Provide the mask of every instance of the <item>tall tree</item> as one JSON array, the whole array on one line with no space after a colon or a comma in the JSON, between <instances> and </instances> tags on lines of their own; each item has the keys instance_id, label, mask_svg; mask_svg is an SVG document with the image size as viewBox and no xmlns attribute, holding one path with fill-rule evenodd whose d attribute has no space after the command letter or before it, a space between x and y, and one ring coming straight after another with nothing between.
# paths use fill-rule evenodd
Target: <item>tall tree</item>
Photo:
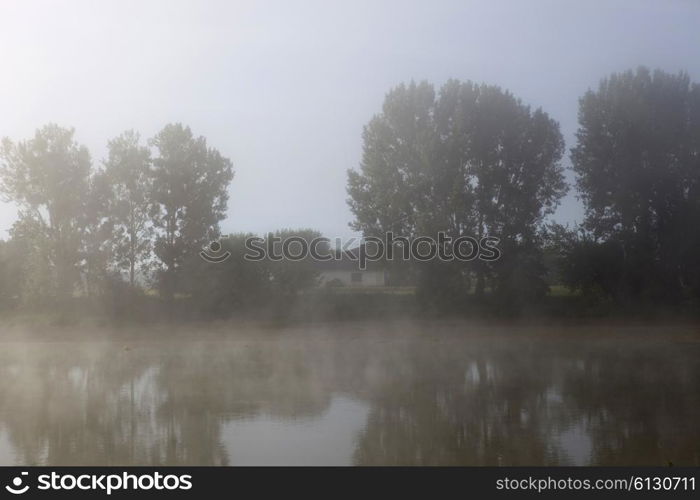
<instances>
[{"instance_id":1,"label":"tall tree","mask_svg":"<svg viewBox=\"0 0 700 500\"><path fill-rule=\"evenodd\" d=\"M150 152L149 148L140 144L140 135L134 131L126 131L108 143L108 158L105 163L104 175L111 188L112 204L110 210L110 217L114 227L113 238L113 248L115 264L119 269L127 271L129 284L133 289L136 279L136 271L147 271L152 248L153 226L151 222L151 195L153 191Z\"/></svg>"},{"instance_id":2,"label":"tall tree","mask_svg":"<svg viewBox=\"0 0 700 500\"><path fill-rule=\"evenodd\" d=\"M425 273L428 285L437 290L448 288L448 296L456 289L468 289L472 275L477 277L477 292L483 292L487 272L494 274L493 288L504 296L515 294L530 295L544 273L539 252L538 231L545 217L553 211L566 189L560 164L564 146L558 124L540 109L533 111L509 93L497 87L453 80L445 84L437 97L432 86L426 83L399 86L387 94L382 112L373 118L364 131L364 152L359 171L350 170L348 174L349 204L355 216L354 228L374 237L390 230L408 238L419 235L434 236L440 230L454 238L465 236L500 238L504 257L489 270L484 263L476 261L467 266L458 262L427 266Z\"/></svg>"},{"instance_id":3,"label":"tall tree","mask_svg":"<svg viewBox=\"0 0 700 500\"><path fill-rule=\"evenodd\" d=\"M168 124L150 141L159 154L154 158L152 172L153 182L150 198L153 203L152 212L152 222L158 232L155 242L154 252L162 265L160 276L160 289L165 299L171 299L177 287L177 277L183 263L188 255L199 250L210 239L219 237L219 223L225 216L228 198L228 187L233 177L232 163L215 149L208 147L205 137L194 137L189 127L178 124Z\"/></svg>"},{"instance_id":4,"label":"tall tree","mask_svg":"<svg viewBox=\"0 0 700 500\"><path fill-rule=\"evenodd\" d=\"M692 84L686 72L673 75L658 70L653 72L643 67L636 70L612 75L601 82L597 90L587 92L580 101L578 141L571 154L574 169L578 176L577 184L586 208L585 227L597 241L618 247L619 265L622 274L616 295L629 298L644 296L671 299L692 291L700 292L700 229L700 88L699 84Z\"/></svg>"},{"instance_id":5,"label":"tall tree","mask_svg":"<svg viewBox=\"0 0 700 500\"><path fill-rule=\"evenodd\" d=\"M113 252L114 222L111 215L112 211L113 199L110 181L101 169L90 174L88 192L84 204L84 208L80 227L81 235L82 272L84 280L86 296L91 297L104 291L104 285L110 271L110 262Z\"/></svg>"},{"instance_id":6,"label":"tall tree","mask_svg":"<svg viewBox=\"0 0 700 500\"><path fill-rule=\"evenodd\" d=\"M503 258L492 266L496 276L494 288L505 296L514 293L539 294L545 291L538 233L545 217L551 214L566 190L560 163L564 150L564 142L557 123L540 109L532 110L508 92L494 86L451 80L443 87L437 106L438 132L441 138L441 167L450 181L439 197L450 201L448 207L458 208L451 220L460 221L460 231L469 230L479 239L486 236L499 237ZM474 261L477 294L483 293L486 263Z\"/></svg>"},{"instance_id":7,"label":"tall tree","mask_svg":"<svg viewBox=\"0 0 700 500\"><path fill-rule=\"evenodd\" d=\"M74 138L74 130L51 124L37 130L32 139L15 143L5 138L0 149L0 188L5 200L14 202L19 208L19 220L16 224L14 234L23 236L32 242L32 253L45 262L37 263L37 269L42 268L52 275L47 277L49 293L52 297L65 298L72 293L79 276L81 237L85 201L88 193L91 161L87 148L78 144Z\"/></svg>"},{"instance_id":8,"label":"tall tree","mask_svg":"<svg viewBox=\"0 0 700 500\"><path fill-rule=\"evenodd\" d=\"M435 90L426 81L419 84L413 82L408 85L399 85L386 95L381 114L375 115L363 131L363 154L359 171L352 169L348 170L348 202L355 217L351 227L367 236L383 237L389 231L406 236L414 236L420 223L418 219L425 204L423 199L428 190L425 177L433 162L431 146L436 141L433 117L435 102Z\"/></svg>"}]
</instances>

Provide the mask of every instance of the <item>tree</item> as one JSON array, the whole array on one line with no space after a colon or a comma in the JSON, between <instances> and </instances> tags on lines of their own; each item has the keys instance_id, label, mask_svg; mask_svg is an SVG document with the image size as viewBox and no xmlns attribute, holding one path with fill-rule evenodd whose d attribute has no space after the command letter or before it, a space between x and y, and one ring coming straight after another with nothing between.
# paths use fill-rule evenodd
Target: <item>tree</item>
<instances>
[{"instance_id":1,"label":"tree","mask_svg":"<svg viewBox=\"0 0 700 500\"><path fill-rule=\"evenodd\" d=\"M110 180L103 171L96 171L90 175L88 192L84 204L84 209L80 226L81 236L81 253L82 273L84 277L86 296L91 297L102 292L110 270L109 266L113 252L114 222L112 218L113 195L110 184Z\"/></svg>"},{"instance_id":2,"label":"tree","mask_svg":"<svg viewBox=\"0 0 700 500\"><path fill-rule=\"evenodd\" d=\"M105 163L104 176L111 188L112 204L110 208L110 216L114 229L112 238L115 263L118 269L127 271L129 284L134 289L137 269L146 272L152 247L153 227L151 223L150 210L152 205L150 197L153 191L150 150L140 144L140 135L134 131L126 131L108 143L108 158Z\"/></svg>"},{"instance_id":3,"label":"tree","mask_svg":"<svg viewBox=\"0 0 700 500\"><path fill-rule=\"evenodd\" d=\"M159 281L161 293L167 300L171 300L177 288L177 278L183 263L188 256L197 251L209 240L219 236L219 223L225 216L228 198L228 186L233 177L231 161L223 156L215 149L208 147L204 137L195 138L189 128L179 124L168 124L150 141L159 155L153 159L152 177L153 181L150 197L152 203L151 220L157 231L154 250L162 265Z\"/></svg>"},{"instance_id":4,"label":"tree","mask_svg":"<svg viewBox=\"0 0 700 500\"><path fill-rule=\"evenodd\" d=\"M220 255L228 251L231 255L221 263L209 263L196 254L189 255L183 269L183 288L192 299L193 304L198 313L207 316L224 316L247 311L263 305L268 309L270 305L270 281L269 262L265 260L246 260L246 241L255 235L239 233L221 238Z\"/></svg>"},{"instance_id":5,"label":"tree","mask_svg":"<svg viewBox=\"0 0 700 500\"><path fill-rule=\"evenodd\" d=\"M304 245L309 251L314 240L320 241L321 233L312 229L284 229L269 234L265 243L265 248L273 250L272 255L268 252L268 266L271 284L274 291L284 297L292 297L305 290L317 285L320 274L319 268L308 251L304 257L297 260L295 257L302 254ZM315 251L322 256L330 255L330 247L328 242L324 241L316 246Z\"/></svg>"},{"instance_id":6,"label":"tree","mask_svg":"<svg viewBox=\"0 0 700 500\"><path fill-rule=\"evenodd\" d=\"M433 113L435 102L435 93L432 85L424 82L419 84L401 85L390 91L385 98L382 113L375 115L363 131L363 154L359 171L348 169L348 203L355 217L351 227L367 236L383 237L389 231L406 236L417 236L420 213L425 210L423 198L429 188L425 184L425 176L433 162L431 146L436 140Z\"/></svg>"},{"instance_id":7,"label":"tree","mask_svg":"<svg viewBox=\"0 0 700 500\"><path fill-rule=\"evenodd\" d=\"M4 196L4 200L13 202L19 206L19 219L13 231L13 237L21 236L31 243L31 254L36 259L34 269L42 269L41 275L46 283L46 295L56 298L65 298L71 295L79 276L79 272L82 222L89 185L91 162L88 150L74 141L74 130L51 124L36 131L34 138L16 143L4 138L0 152L0 191Z\"/></svg>"},{"instance_id":8,"label":"tree","mask_svg":"<svg viewBox=\"0 0 700 500\"><path fill-rule=\"evenodd\" d=\"M26 261L26 255L20 243L15 240L11 239L7 241L0 240L0 309L15 305L21 297Z\"/></svg>"},{"instance_id":9,"label":"tree","mask_svg":"<svg viewBox=\"0 0 700 500\"><path fill-rule=\"evenodd\" d=\"M458 261L424 266L422 282L434 290L443 290L450 283L446 296L463 295L471 284L471 277L476 276L476 293L483 294L487 274L493 274L492 288L504 299L542 294L545 290L538 232L546 216L552 213L566 189L560 162L564 146L558 124L540 109L533 111L509 93L498 87L451 80L444 85L437 98L432 86L426 83L401 85L388 93L381 113L373 118L363 131L364 148L360 171L350 170L348 174L349 205L355 216L353 227L367 235L380 236L389 231L410 238L419 235L434 236L441 230L451 237L472 236L477 238L496 237L500 239L503 259L488 266L483 262L475 261L466 266Z\"/></svg>"},{"instance_id":10,"label":"tree","mask_svg":"<svg viewBox=\"0 0 700 500\"><path fill-rule=\"evenodd\" d=\"M656 299L675 300L684 294L700 292L699 255L700 249L700 124L700 86L693 84L686 73L672 75L658 70L653 72L643 68L612 75L601 82L597 90L587 92L580 101L577 145L572 150L571 156L579 190L586 209L584 226L597 242L606 242L620 248L616 265L622 274L615 296L630 298L648 297Z\"/></svg>"},{"instance_id":11,"label":"tree","mask_svg":"<svg viewBox=\"0 0 700 500\"><path fill-rule=\"evenodd\" d=\"M554 223L547 228L547 241L548 247L553 257L553 271L561 277L561 282L572 290L582 292L584 296L595 299L606 298L615 298L620 289L621 269L619 264L622 256L622 250L617 241L599 241L592 234L581 227L577 227L573 229Z\"/></svg>"},{"instance_id":12,"label":"tree","mask_svg":"<svg viewBox=\"0 0 700 500\"><path fill-rule=\"evenodd\" d=\"M566 189L560 162L564 151L564 143L557 123L540 109L533 111L509 93L495 86L479 85L470 82L462 83L452 80L443 87L437 109L438 131L442 141L444 171L448 171L452 193L450 206L456 206L463 215L460 230L471 229L478 240L488 235L499 238L503 258L492 266L496 274L495 289L504 299L511 299L515 295L542 295L547 289L542 277L545 272L541 259L541 242L538 234L545 217L553 212ZM486 263L475 261L477 295L483 292ZM455 189L463 179L464 183L459 190Z\"/></svg>"}]
</instances>

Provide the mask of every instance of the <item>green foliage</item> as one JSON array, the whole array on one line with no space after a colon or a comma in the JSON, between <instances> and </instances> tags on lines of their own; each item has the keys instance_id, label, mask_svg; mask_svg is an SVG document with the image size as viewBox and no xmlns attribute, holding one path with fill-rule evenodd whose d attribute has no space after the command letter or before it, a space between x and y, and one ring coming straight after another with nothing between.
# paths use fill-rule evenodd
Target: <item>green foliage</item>
<instances>
[{"instance_id":1,"label":"green foliage","mask_svg":"<svg viewBox=\"0 0 700 500\"><path fill-rule=\"evenodd\" d=\"M18 242L14 240L6 241L0 240L0 309L6 308L16 305L19 301L22 295L22 285L24 281L24 272L26 261L24 250Z\"/></svg>"},{"instance_id":2,"label":"green foliage","mask_svg":"<svg viewBox=\"0 0 700 500\"><path fill-rule=\"evenodd\" d=\"M113 228L111 239L114 263L117 269L128 272L128 280L131 287L135 287L137 270L143 275L148 274L154 233L150 218L152 205L153 179L150 152L147 147L140 144L140 135L134 131L127 131L108 143L108 157L104 165L104 176L110 187L109 199L111 200L110 217Z\"/></svg>"},{"instance_id":3,"label":"green foliage","mask_svg":"<svg viewBox=\"0 0 700 500\"><path fill-rule=\"evenodd\" d=\"M155 254L161 265L159 283L162 296L171 300L178 288L178 279L183 263L197 253L206 242L219 236L219 222L225 218L228 198L227 188L233 177L232 163L215 149L208 147L205 137L194 137L190 129L180 124L168 124L150 141L158 154L153 160L152 176L153 180L150 198L152 203L151 220L157 232L154 245Z\"/></svg>"},{"instance_id":4,"label":"green foliage","mask_svg":"<svg viewBox=\"0 0 700 500\"><path fill-rule=\"evenodd\" d=\"M83 290L87 296L104 295L122 296L119 271L127 270L130 287L135 288L137 272L145 273L153 262L152 249L162 266L161 284L165 297L172 297L176 289L176 278L185 259L194 256L207 239L218 235L218 222L224 218L228 198L227 189L232 176L231 162L214 149L208 147L204 138L194 138L189 129L178 124L166 126L151 142L159 154L152 162L149 148L141 145L139 135L129 130L110 142L108 158L101 169L93 170L88 150L75 142L73 130L50 124L37 131L33 139L16 143L4 138L0 152L0 190L4 200L14 202L19 208L19 217L12 230L13 242L22 247L22 277L15 287L26 302L47 303L64 300Z\"/></svg>"},{"instance_id":5,"label":"green foliage","mask_svg":"<svg viewBox=\"0 0 700 500\"><path fill-rule=\"evenodd\" d=\"M22 237L28 246L35 278L27 284L34 289L27 291L31 295L64 299L72 295L80 277L82 231L88 197L91 162L88 150L74 141L74 130L51 124L37 130L34 138L16 143L4 138L0 152L0 191L4 196L4 200L14 202L19 208L19 218L13 229L13 237Z\"/></svg>"},{"instance_id":6,"label":"green foliage","mask_svg":"<svg viewBox=\"0 0 700 500\"><path fill-rule=\"evenodd\" d=\"M229 258L219 263L207 262L198 255L190 255L183 269L183 288L191 298L198 312L204 315L224 316L265 306L270 294L270 282L269 263L265 261L251 261L244 258L246 253L245 240L255 235L239 233L230 235L221 239L221 253L230 252Z\"/></svg>"},{"instance_id":7,"label":"green foliage","mask_svg":"<svg viewBox=\"0 0 700 500\"><path fill-rule=\"evenodd\" d=\"M602 287L616 286L613 294L630 298L647 297L662 300L678 300L681 296L699 293L700 214L700 85L691 83L687 73L673 74L640 68L603 79L597 91L590 91L580 100L579 125L576 147L572 149L573 167L578 176L577 184L586 208L585 229L589 231L595 243L604 242L602 252L614 261L604 267L619 269L620 275L615 286L609 278ZM594 244L586 244L591 252Z\"/></svg>"},{"instance_id":8,"label":"green foliage","mask_svg":"<svg viewBox=\"0 0 700 500\"><path fill-rule=\"evenodd\" d=\"M600 303L631 306L661 301L691 307L700 297L700 89L685 73L671 74L642 68L609 76L580 100L578 140L571 153L578 189L586 209L585 223L574 231L554 225L544 230L545 220L554 211L567 188L560 163L564 147L558 124L539 108L534 110L500 87L450 80L438 92L428 83L401 85L388 92L381 111L364 127L361 168L348 171L348 201L354 216L352 227L367 236L435 237L439 231L451 236L498 237L501 258L495 262L389 262L391 285L418 285L415 299L424 310L515 311L546 294L553 277L576 292L558 303L604 297ZM0 304L50 305L66 311L67 300L83 293L86 307L100 303L118 316L144 302L143 317L147 317L159 298L146 299L138 285L155 268L160 292L170 310L173 298L207 316L252 309L289 310L327 301L328 311L343 311L344 290L331 284L313 297L320 273L312 258L252 261L244 259L246 234L236 234L221 241L231 257L218 265L201 260L199 250L219 236L219 224L226 215L229 185L233 177L232 163L182 124L168 124L145 146L136 131L125 132L108 143L108 156L100 168L93 169L89 151L75 140L73 129L48 124L26 141L3 140L0 149L0 195L20 209L8 242L0 242ZM308 229L278 231L263 239L263 247L274 240L275 253L281 254L281 242L295 236L309 243L321 233ZM363 311L365 296L349 309ZM546 267L556 261L557 273Z\"/></svg>"},{"instance_id":9,"label":"green foliage","mask_svg":"<svg viewBox=\"0 0 700 500\"><path fill-rule=\"evenodd\" d=\"M538 250L537 234L545 217L552 213L566 189L560 162L564 147L558 124L540 109L533 111L509 93L497 87L453 80L444 85L437 96L429 83L401 85L390 91L386 97L382 112L365 127L363 156L359 171L348 171L349 206L356 217L352 227L368 236L383 236L388 230L405 237L434 236L441 230L454 238L464 236L500 238L504 253L503 260L487 265L481 261L459 266L451 262L419 267L424 274L419 280L423 298L458 297L471 287L472 277L476 280L476 292L482 295L488 278L493 279L492 287L504 301L512 296L527 297L541 296L546 290L543 281L544 270Z\"/></svg>"},{"instance_id":10,"label":"green foliage","mask_svg":"<svg viewBox=\"0 0 700 500\"><path fill-rule=\"evenodd\" d=\"M308 254L303 260L291 260L287 258L279 260L272 260L268 258L268 263L271 282L277 292L284 296L293 296L318 284L319 273L317 265ZM292 238L300 239L306 242L308 248L313 240L322 236L320 232L310 229L283 229L269 235L265 243L267 249L273 247L275 255L282 255L282 246L285 240ZM318 245L317 249L320 254L328 255L330 251L329 244ZM295 255L300 253L301 247L299 243L291 243L289 251Z\"/></svg>"},{"instance_id":11,"label":"green foliage","mask_svg":"<svg viewBox=\"0 0 700 500\"><path fill-rule=\"evenodd\" d=\"M114 222L111 216L112 200L110 181L102 171L96 171L91 174L89 181L89 187L85 202L85 209L80 227L81 234L81 269L84 281L86 296L91 297L101 294L106 283L113 247Z\"/></svg>"},{"instance_id":12,"label":"green foliage","mask_svg":"<svg viewBox=\"0 0 700 500\"><path fill-rule=\"evenodd\" d=\"M257 261L250 258L252 254L246 246L246 241L258 237L259 247L267 249L269 243L277 256L282 256L282 242L289 238L300 238L308 243L321 236L320 232L309 229L281 230L269 235L266 240L251 234L233 234L220 239L221 247L218 256L227 252L231 255L222 262L217 263L207 262L198 255L190 255L183 266L181 278L183 289L199 313L204 316L227 316L235 313L262 311L272 314L292 308L298 295L316 286L318 282L319 271L311 257L296 261L287 259L277 260L268 256ZM319 245L318 253L329 252L328 245ZM301 247L295 242L291 247L291 251L296 254Z\"/></svg>"},{"instance_id":13,"label":"green foliage","mask_svg":"<svg viewBox=\"0 0 700 500\"><path fill-rule=\"evenodd\" d=\"M613 241L604 242L596 240L593 235L581 228L573 230L555 224L549 227L549 246L558 254L556 264L559 268L562 282L571 290L578 291L591 298L598 296L609 298L615 298L619 292L622 275L622 250L619 244Z\"/></svg>"}]
</instances>

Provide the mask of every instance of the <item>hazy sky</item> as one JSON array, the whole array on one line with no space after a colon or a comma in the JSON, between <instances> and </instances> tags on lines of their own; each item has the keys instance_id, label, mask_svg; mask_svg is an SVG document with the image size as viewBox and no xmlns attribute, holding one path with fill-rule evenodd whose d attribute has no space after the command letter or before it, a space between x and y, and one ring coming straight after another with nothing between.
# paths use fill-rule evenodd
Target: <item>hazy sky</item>
<instances>
[{"instance_id":1,"label":"hazy sky","mask_svg":"<svg viewBox=\"0 0 700 500\"><path fill-rule=\"evenodd\" d=\"M685 68L693 80L700 81L700 1L561 1L366 1L320 2L148 1L52 1L2 0L0 10L0 135L22 140L31 136L36 128L48 122L75 127L78 140L88 146L96 163L103 160L107 140L132 127L148 138L168 122L182 121L232 160L236 171L224 231L262 232L284 227L314 227L328 236L349 236L351 215L346 204L346 169L358 166L361 154L361 130L374 113L379 111L386 91L400 82L425 79L438 86L451 78L498 84L535 107L541 106L559 121L570 149L576 127L577 99L605 75L643 64L674 72ZM581 208L571 193L555 216L563 222L581 219ZM16 218L14 207L0 204L0 238Z\"/></svg>"}]
</instances>

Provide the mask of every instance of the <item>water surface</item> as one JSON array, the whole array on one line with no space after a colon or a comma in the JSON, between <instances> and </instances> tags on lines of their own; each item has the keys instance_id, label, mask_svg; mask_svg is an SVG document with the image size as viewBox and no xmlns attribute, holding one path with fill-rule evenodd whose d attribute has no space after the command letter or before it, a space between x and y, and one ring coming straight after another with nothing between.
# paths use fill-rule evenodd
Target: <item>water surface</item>
<instances>
[{"instance_id":1,"label":"water surface","mask_svg":"<svg viewBox=\"0 0 700 500\"><path fill-rule=\"evenodd\" d=\"M630 329L582 329L483 327L438 322L388 327L384 324L330 325L274 331L247 330L229 335L203 336L197 331L173 339L131 336L127 341L0 341L0 464L181 465L512 465L599 464L700 465L700 343L691 331L659 327Z\"/></svg>"}]
</instances>

